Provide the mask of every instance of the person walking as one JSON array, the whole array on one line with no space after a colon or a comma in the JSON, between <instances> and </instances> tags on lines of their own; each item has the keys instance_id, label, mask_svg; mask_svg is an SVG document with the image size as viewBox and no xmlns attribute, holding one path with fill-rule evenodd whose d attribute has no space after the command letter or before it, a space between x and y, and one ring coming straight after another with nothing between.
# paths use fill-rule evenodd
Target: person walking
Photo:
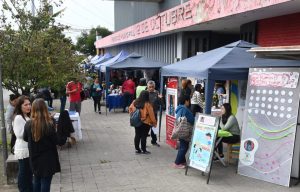
<instances>
[{"instance_id":1,"label":"person walking","mask_svg":"<svg viewBox=\"0 0 300 192\"><path fill-rule=\"evenodd\" d=\"M159 94L157 90L155 90L155 82L151 80L147 82L147 89L149 93L149 100L152 106L154 111L154 115L157 122L157 120L159 108L162 104L162 95ZM157 142L157 136L153 131L152 129L150 130L151 134L151 144L155 146L160 147L160 146Z\"/></svg>"},{"instance_id":2,"label":"person walking","mask_svg":"<svg viewBox=\"0 0 300 192\"><path fill-rule=\"evenodd\" d=\"M122 91L124 99L123 110L123 112L126 112L126 107L128 107L131 103L133 99L135 91L135 85L134 81L133 81L131 76L129 76L127 80L122 84Z\"/></svg>"},{"instance_id":3,"label":"person walking","mask_svg":"<svg viewBox=\"0 0 300 192\"><path fill-rule=\"evenodd\" d=\"M102 87L99 83L99 79L97 78L95 78L93 85L92 83L90 90L91 88L91 95L94 101L94 111L97 112L96 108L97 109L98 107L98 113L101 114L101 105L100 101L101 101L102 92L103 88Z\"/></svg>"},{"instance_id":4,"label":"person walking","mask_svg":"<svg viewBox=\"0 0 300 192\"><path fill-rule=\"evenodd\" d=\"M205 95L201 94L201 88L202 90L201 84L196 84L195 86L195 90L191 99L191 110L194 116L195 116L197 112L203 113L204 105L204 96Z\"/></svg>"},{"instance_id":5,"label":"person walking","mask_svg":"<svg viewBox=\"0 0 300 192\"><path fill-rule=\"evenodd\" d=\"M80 92L81 92L83 87L81 83L79 82L77 78L75 78L74 81L71 81L67 83L66 88L66 94L69 95L70 106L69 109L71 111L75 111L79 113L80 115L81 109L81 99Z\"/></svg>"},{"instance_id":6,"label":"person walking","mask_svg":"<svg viewBox=\"0 0 300 192\"><path fill-rule=\"evenodd\" d=\"M20 192L32 192L33 190L32 179L32 172L30 166L29 160L29 156L28 143L23 139L24 131L24 127L26 123L26 122L30 120L31 103L30 102L29 97L23 95L18 98L15 109L14 114L15 116L13 122L13 130L16 136L16 141L14 149L14 152L15 156L18 160L19 169L18 174L18 188Z\"/></svg>"},{"instance_id":7,"label":"person walking","mask_svg":"<svg viewBox=\"0 0 300 192\"><path fill-rule=\"evenodd\" d=\"M187 122L191 124L192 126L194 123L194 117L192 113L189 109L190 101L190 96L188 95L183 95L179 97L179 104L175 111L176 115L176 120L178 121L180 117L185 117L187 118ZM184 139L179 139L179 146L178 151L175 162L174 161L173 167L176 168L185 168L186 164L186 160L185 156L188 150L189 145L189 141Z\"/></svg>"},{"instance_id":8,"label":"person walking","mask_svg":"<svg viewBox=\"0 0 300 192\"><path fill-rule=\"evenodd\" d=\"M47 107L43 99L35 99L32 105L31 120L27 121L25 125L24 140L28 142L30 162L34 177L33 184L33 192L50 192L50 187L52 178L55 173L60 172L60 165L56 145L61 145L64 143L58 143L59 140L56 134L55 123L54 121L48 112Z\"/></svg>"},{"instance_id":9,"label":"person walking","mask_svg":"<svg viewBox=\"0 0 300 192\"><path fill-rule=\"evenodd\" d=\"M131 114L138 108L140 111L140 115L142 123L142 125L138 127L135 127L135 134L134 141L136 152L136 154L142 154L140 153L146 154L150 154L150 152L146 150L146 144L147 136L151 127L155 127L157 126L157 122L155 117L154 114L153 108L149 100L149 92L145 90L143 90L140 94L138 98L132 102L129 108L129 113ZM140 142L141 144L141 149L140 146Z\"/></svg>"}]
</instances>

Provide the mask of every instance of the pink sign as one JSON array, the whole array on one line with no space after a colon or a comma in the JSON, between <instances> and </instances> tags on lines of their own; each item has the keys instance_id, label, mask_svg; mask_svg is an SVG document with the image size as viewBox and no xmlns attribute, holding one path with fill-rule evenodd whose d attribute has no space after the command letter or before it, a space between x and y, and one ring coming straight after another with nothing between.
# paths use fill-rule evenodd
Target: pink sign
<instances>
[{"instance_id":1,"label":"pink sign","mask_svg":"<svg viewBox=\"0 0 300 192\"><path fill-rule=\"evenodd\" d=\"M268 87L272 87L291 88L296 88L298 83L299 75L299 73L297 72L253 72L250 74L250 78L249 83L250 81L250 86L260 87L261 86Z\"/></svg>"},{"instance_id":2,"label":"pink sign","mask_svg":"<svg viewBox=\"0 0 300 192\"><path fill-rule=\"evenodd\" d=\"M203 23L228 16L237 14L273 5L285 2L292 1L290 0L191 0L187 2L168 10L158 14L145 20L115 33L100 40L96 41L96 48L100 48L109 47L114 45L123 43L154 36L161 33L168 32L173 30L180 29L198 24Z\"/></svg>"}]
</instances>

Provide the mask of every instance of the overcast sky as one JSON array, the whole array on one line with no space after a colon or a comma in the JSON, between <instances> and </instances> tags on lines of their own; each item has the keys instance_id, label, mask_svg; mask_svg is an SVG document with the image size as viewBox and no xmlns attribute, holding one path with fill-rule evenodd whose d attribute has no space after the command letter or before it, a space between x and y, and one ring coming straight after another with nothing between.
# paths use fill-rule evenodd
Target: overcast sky
<instances>
[{"instance_id":1,"label":"overcast sky","mask_svg":"<svg viewBox=\"0 0 300 192\"><path fill-rule=\"evenodd\" d=\"M56 20L65 25L71 26L71 30L66 32L67 36L72 38L73 42L75 42L77 36L79 36L81 31L85 29L90 29L99 25L102 27L105 27L112 31L114 30L114 2L110 0L65 0L62 8L66 8L64 12L62 17Z\"/></svg>"},{"instance_id":2,"label":"overcast sky","mask_svg":"<svg viewBox=\"0 0 300 192\"><path fill-rule=\"evenodd\" d=\"M61 23L70 26L70 30L65 31L66 37L71 37L74 43L76 42L76 37L78 37L82 31L89 31L91 28L99 26L108 28L110 31L114 31L114 1L110 0L63 0L64 3L59 7L54 6L53 2L57 2L60 0L48 0L53 3L54 13L60 10L65 9L60 17L56 17L56 20ZM36 10L39 9L41 0L34 0ZM2 3L6 2L10 5L11 0L0 0L0 6L2 9ZM29 3L27 7L28 11L31 11L32 9L31 3ZM7 11L5 14L10 21L11 16ZM30 2L32 0L27 0Z\"/></svg>"}]
</instances>

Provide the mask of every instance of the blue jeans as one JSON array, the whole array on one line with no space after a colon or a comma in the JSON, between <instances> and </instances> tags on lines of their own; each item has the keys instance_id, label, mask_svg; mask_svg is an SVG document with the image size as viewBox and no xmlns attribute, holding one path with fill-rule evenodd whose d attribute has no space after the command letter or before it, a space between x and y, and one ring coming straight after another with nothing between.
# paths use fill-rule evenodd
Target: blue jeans
<instances>
[{"instance_id":1,"label":"blue jeans","mask_svg":"<svg viewBox=\"0 0 300 192\"><path fill-rule=\"evenodd\" d=\"M19 159L18 162L19 166L18 179L18 188L20 192L32 192L33 190L32 177L32 173L29 162L29 158L24 158L26 159Z\"/></svg>"},{"instance_id":2,"label":"blue jeans","mask_svg":"<svg viewBox=\"0 0 300 192\"><path fill-rule=\"evenodd\" d=\"M182 139L179 139L180 143L177 155L175 162L176 165L177 163L177 165L186 163L186 159L185 156L188 150L189 144L189 142Z\"/></svg>"},{"instance_id":3,"label":"blue jeans","mask_svg":"<svg viewBox=\"0 0 300 192\"><path fill-rule=\"evenodd\" d=\"M33 181L34 192L50 192L50 188L52 179L52 175L47 177L42 177L34 176L34 183Z\"/></svg>"}]
</instances>

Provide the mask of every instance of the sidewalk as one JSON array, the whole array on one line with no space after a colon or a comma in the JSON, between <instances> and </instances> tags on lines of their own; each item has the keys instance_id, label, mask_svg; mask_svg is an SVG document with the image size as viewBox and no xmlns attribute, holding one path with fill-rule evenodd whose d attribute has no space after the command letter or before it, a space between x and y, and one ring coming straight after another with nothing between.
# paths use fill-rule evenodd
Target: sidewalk
<instances>
[{"instance_id":1,"label":"sidewalk","mask_svg":"<svg viewBox=\"0 0 300 192\"><path fill-rule=\"evenodd\" d=\"M110 112L106 117L104 106L102 109L102 114L94 113L92 100L82 102L82 112L81 116L83 132L83 140L78 142L76 146L59 151L62 171L61 174L56 174L52 183L51 191L72 192L154 192L178 192L221 191L226 192L251 191L268 192L275 191L288 192L299 192L300 186L288 188L260 181L235 174L236 166L224 167L218 163L213 164L211 177L209 186L206 183L206 176L202 176L200 171L190 168L187 176L184 175L185 170L172 168L171 166L176 156L177 151L165 144L165 119L163 122L161 141L161 147L152 146L148 137L148 149L152 153L149 155L136 155L133 144L134 128L130 127L128 114L122 113L120 109L115 112Z\"/></svg>"}]
</instances>

